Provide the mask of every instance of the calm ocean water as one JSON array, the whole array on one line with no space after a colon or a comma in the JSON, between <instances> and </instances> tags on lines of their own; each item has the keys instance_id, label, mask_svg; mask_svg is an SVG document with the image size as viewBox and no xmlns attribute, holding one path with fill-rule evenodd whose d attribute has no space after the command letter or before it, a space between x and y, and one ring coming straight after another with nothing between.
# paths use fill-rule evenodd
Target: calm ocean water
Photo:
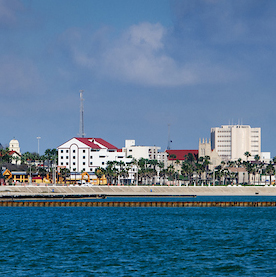
<instances>
[{"instance_id":1,"label":"calm ocean water","mask_svg":"<svg viewBox=\"0 0 276 277\"><path fill-rule=\"evenodd\" d=\"M80 207L41 208L29 207L2 207L0 219L0 247L1 251L0 262L0 276L7 276L276 276L276 208L241 208L237 207L227 208L102 208Z\"/></svg>"}]
</instances>

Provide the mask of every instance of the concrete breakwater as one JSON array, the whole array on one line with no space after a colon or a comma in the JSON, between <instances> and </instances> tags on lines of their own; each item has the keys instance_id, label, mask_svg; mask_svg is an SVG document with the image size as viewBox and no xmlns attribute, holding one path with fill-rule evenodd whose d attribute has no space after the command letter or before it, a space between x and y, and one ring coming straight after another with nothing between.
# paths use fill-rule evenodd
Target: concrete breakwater
<instances>
[{"instance_id":1,"label":"concrete breakwater","mask_svg":"<svg viewBox=\"0 0 276 277\"><path fill-rule=\"evenodd\" d=\"M74 201L70 202L60 201L51 202L33 201L0 201L0 207L61 207L276 207L276 202L228 202L230 201L222 202L216 202L218 201L210 202L161 202L157 201L143 202L117 202L113 201L109 202L80 202Z\"/></svg>"},{"instance_id":2,"label":"concrete breakwater","mask_svg":"<svg viewBox=\"0 0 276 277\"><path fill-rule=\"evenodd\" d=\"M255 195L262 196L276 196L276 186L230 186L232 187L224 186L151 186L94 186L90 187L82 186L68 186L64 185L54 186L31 186L27 185L25 186L0 186L0 198L7 197L11 197L38 196L36 195L45 196L54 196L52 197L61 196L82 196L86 195L101 196L136 196L140 197L145 196L153 196L151 197L160 196L177 196L181 197L190 196L251 196Z\"/></svg>"}]
</instances>

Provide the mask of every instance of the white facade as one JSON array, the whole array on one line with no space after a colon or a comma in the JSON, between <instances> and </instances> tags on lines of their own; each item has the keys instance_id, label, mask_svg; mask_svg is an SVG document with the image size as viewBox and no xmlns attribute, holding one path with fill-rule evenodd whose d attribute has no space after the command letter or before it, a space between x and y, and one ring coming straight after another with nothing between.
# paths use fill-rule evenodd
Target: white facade
<instances>
[{"instance_id":1,"label":"white facade","mask_svg":"<svg viewBox=\"0 0 276 277\"><path fill-rule=\"evenodd\" d=\"M260 161L264 162L265 163L269 164L269 163L271 160L271 153L269 152L262 152L260 157Z\"/></svg>"},{"instance_id":2,"label":"white facade","mask_svg":"<svg viewBox=\"0 0 276 277\"><path fill-rule=\"evenodd\" d=\"M126 157L133 158L137 160L141 159L142 158L152 160L156 160L160 162L163 162L166 168L167 160L167 153L165 152L160 152L158 151L162 148L155 146L136 146L135 144L135 140L125 140L125 147L121 149L126 155Z\"/></svg>"},{"instance_id":3,"label":"white facade","mask_svg":"<svg viewBox=\"0 0 276 277\"><path fill-rule=\"evenodd\" d=\"M72 172L79 172L83 171L89 173L94 173L98 167L106 168L108 161L115 161L119 162L130 163L132 159L125 157L125 153L120 151L119 149L112 145L102 139L94 138L73 138L58 147L58 166L62 168L68 168Z\"/></svg>"},{"instance_id":4,"label":"white facade","mask_svg":"<svg viewBox=\"0 0 276 277\"><path fill-rule=\"evenodd\" d=\"M14 151L18 153L20 156L21 154L18 140L14 139L12 139L9 144L9 149L10 151Z\"/></svg>"},{"instance_id":5,"label":"white facade","mask_svg":"<svg viewBox=\"0 0 276 277\"><path fill-rule=\"evenodd\" d=\"M261 156L261 128L252 128L248 125L222 125L221 127L211 128L211 148L216 150L219 156L224 160L237 160L240 158L244 160L246 158L244 154L245 152L249 152L251 155L248 160L254 160L254 156L257 155Z\"/></svg>"},{"instance_id":6,"label":"white facade","mask_svg":"<svg viewBox=\"0 0 276 277\"><path fill-rule=\"evenodd\" d=\"M12 160L11 158L11 163L14 164L20 165L21 163L21 154L19 145L19 141L15 139L12 139L9 144L9 148L11 156Z\"/></svg>"}]
</instances>

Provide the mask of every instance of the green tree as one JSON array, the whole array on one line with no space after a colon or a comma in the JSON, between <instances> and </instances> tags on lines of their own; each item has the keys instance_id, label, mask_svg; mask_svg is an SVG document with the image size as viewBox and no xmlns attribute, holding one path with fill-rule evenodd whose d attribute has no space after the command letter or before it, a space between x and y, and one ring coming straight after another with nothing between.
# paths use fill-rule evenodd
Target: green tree
<instances>
[{"instance_id":1,"label":"green tree","mask_svg":"<svg viewBox=\"0 0 276 277\"><path fill-rule=\"evenodd\" d=\"M275 175L275 170L274 166L272 162L270 162L267 166L265 170L265 172L268 176L269 174L270 180L270 186L272 183L272 175Z\"/></svg>"},{"instance_id":2,"label":"green tree","mask_svg":"<svg viewBox=\"0 0 276 277\"><path fill-rule=\"evenodd\" d=\"M65 185L66 183L66 178L70 176L70 170L67 168L61 168L60 170L60 174L63 179L64 179Z\"/></svg>"},{"instance_id":3,"label":"green tree","mask_svg":"<svg viewBox=\"0 0 276 277\"><path fill-rule=\"evenodd\" d=\"M251 156L250 152L247 151L243 154L246 156L248 162L248 158Z\"/></svg>"},{"instance_id":4,"label":"green tree","mask_svg":"<svg viewBox=\"0 0 276 277\"><path fill-rule=\"evenodd\" d=\"M95 175L96 175L99 181L99 185L100 183L102 178L105 174L105 169L104 169L100 167L98 167L95 171Z\"/></svg>"}]
</instances>

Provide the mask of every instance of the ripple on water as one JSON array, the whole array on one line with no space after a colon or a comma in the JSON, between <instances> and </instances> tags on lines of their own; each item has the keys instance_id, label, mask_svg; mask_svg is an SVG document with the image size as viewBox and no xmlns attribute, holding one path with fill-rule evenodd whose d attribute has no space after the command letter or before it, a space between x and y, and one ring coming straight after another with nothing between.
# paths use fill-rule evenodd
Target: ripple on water
<instances>
[{"instance_id":1,"label":"ripple on water","mask_svg":"<svg viewBox=\"0 0 276 277\"><path fill-rule=\"evenodd\" d=\"M1 275L22 276L36 275L41 276L176 276L252 276L273 276L276 272L276 256L275 252L276 244L276 208L270 208L95 208L87 208L83 207L75 208L10 208L2 207L1 212L0 230L1 238L1 247L0 270Z\"/></svg>"}]
</instances>

